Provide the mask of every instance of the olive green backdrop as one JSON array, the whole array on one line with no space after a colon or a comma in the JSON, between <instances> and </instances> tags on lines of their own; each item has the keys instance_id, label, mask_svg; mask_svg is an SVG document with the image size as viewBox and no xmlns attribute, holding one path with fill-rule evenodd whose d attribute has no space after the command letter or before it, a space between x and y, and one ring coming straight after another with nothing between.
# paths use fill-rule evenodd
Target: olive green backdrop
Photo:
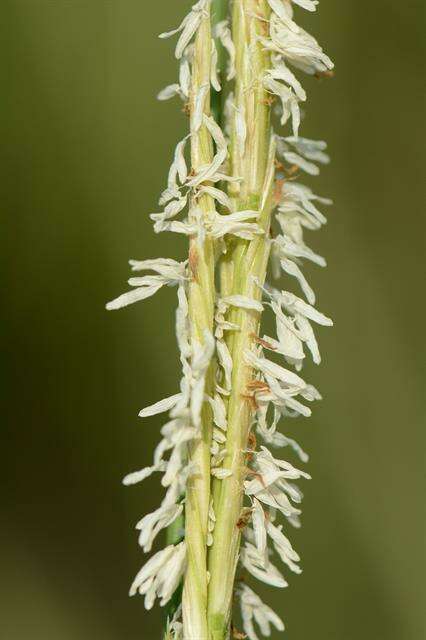
<instances>
[{"instance_id":1,"label":"olive green backdrop","mask_svg":"<svg viewBox=\"0 0 426 640\"><path fill-rule=\"evenodd\" d=\"M144 560L132 525L160 500L157 479L127 490L119 485L124 473L149 463L161 421L155 418L143 423L136 417L139 408L175 391L179 375L174 338L174 293L164 289L154 299L117 313L105 313L104 302L124 291L129 257L184 256L184 243L175 237L154 236L148 217L163 186L174 146L187 127L179 102L156 104L155 93L176 77L172 43L158 40L155 35L176 25L190 2L134 0L3 0L1 14L1 175L3 311L3 382L2 513L1 636L8 640L153 640L160 637L161 612L145 613L141 599L127 599L128 584ZM302 14L303 24L316 33L338 65L333 81L305 80L310 98L303 134L329 140L333 163L313 185L317 192L335 197L326 230L312 238L312 246L328 257L329 268L309 273L319 294L319 308L335 318L335 329L321 331L323 366L309 369L306 375L322 389L326 398L311 418L295 425L298 437L311 456L312 483L306 484L303 529L292 537L303 558L304 575L291 577L289 590L263 590L286 621L289 640L421 640L424 636L425 565L424 528L424 312L424 114L422 66L425 21L422 0L358 2L323 0L317 16Z\"/></svg>"}]
</instances>

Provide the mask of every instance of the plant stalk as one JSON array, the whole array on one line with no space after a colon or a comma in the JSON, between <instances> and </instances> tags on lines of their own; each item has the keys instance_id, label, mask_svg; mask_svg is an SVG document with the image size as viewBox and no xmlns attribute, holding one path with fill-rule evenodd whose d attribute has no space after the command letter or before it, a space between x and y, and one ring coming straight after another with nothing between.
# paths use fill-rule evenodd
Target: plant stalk
<instances>
[{"instance_id":1,"label":"plant stalk","mask_svg":"<svg viewBox=\"0 0 426 640\"><path fill-rule=\"evenodd\" d=\"M212 427L212 419L210 407L204 402L201 418L201 438L193 440L189 446L189 463L195 465L196 472L188 478L185 509L185 535L187 550L187 569L185 574L182 603L185 640L200 640L208 637L207 622L207 574L206 545L209 503L210 499L210 455ZM191 343L204 344L206 330L213 334L213 326L215 295L214 276L214 250L213 241L207 237L201 244L195 236L190 238L189 260L191 275L188 297ZM196 172L201 167L211 162L213 155L213 147L210 134L204 124L198 131L194 130L195 101L200 87L210 87L211 41L211 31L210 12L206 10L196 36L192 69L192 84L189 108L191 124L191 158L192 170ZM194 209L197 205L205 215L214 209L214 202L209 195L205 194L190 203L189 220L194 221ZM205 392L211 395L214 379L213 363L206 376ZM205 115L210 115L210 90L205 95L203 110Z\"/></svg>"},{"instance_id":2,"label":"plant stalk","mask_svg":"<svg viewBox=\"0 0 426 640\"><path fill-rule=\"evenodd\" d=\"M234 200L237 210L251 209L259 211L258 223L265 232L251 241L232 240L221 266L221 295L238 294L259 300L262 293L252 278L264 283L269 255L269 231L272 206L272 193L274 174L274 145L271 135L269 96L263 87L262 79L270 64L269 54L263 50L257 38L267 30L270 11L267 0L235 0L232 19L233 37L236 48L236 67L235 108L244 114L247 133L244 148L239 144L234 126L231 143L231 163L233 175L242 177L241 183L232 183L228 193ZM228 422L226 447L227 451L223 466L232 471L232 475L224 480L215 480L213 489L216 520L212 546L209 553L210 580L208 594L208 613L210 640L224 640L229 637L234 586L240 543L240 530L238 526L243 502L243 484L246 472L246 459L253 408L247 393L247 385L253 377L252 369L245 364L244 352L252 347L259 330L260 314L255 311L233 308L228 319L239 326L241 330L228 333L227 343L233 362L232 386L227 408Z\"/></svg>"}]
</instances>

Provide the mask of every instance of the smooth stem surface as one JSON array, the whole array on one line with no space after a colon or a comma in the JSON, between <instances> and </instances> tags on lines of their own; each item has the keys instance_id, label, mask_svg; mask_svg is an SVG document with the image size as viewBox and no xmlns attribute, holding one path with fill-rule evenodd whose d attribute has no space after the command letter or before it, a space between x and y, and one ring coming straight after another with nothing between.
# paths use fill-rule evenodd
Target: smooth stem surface
<instances>
[{"instance_id":1,"label":"smooth stem surface","mask_svg":"<svg viewBox=\"0 0 426 640\"><path fill-rule=\"evenodd\" d=\"M262 78L270 63L269 56L258 41L258 35L266 33L270 12L267 0L235 0L233 14L233 37L237 52L237 67L235 99L236 107L245 117L247 133L244 149L239 145L234 129L231 142L232 175L243 177L242 183L233 183L229 190L238 210L251 209L259 211L259 223L265 233L251 241L235 240L223 261L221 272L221 295L238 294L259 300L262 294L253 277L264 283L269 253L269 232L274 172L274 154L270 123L270 105L267 92L263 88ZM239 554L240 532L237 525L241 512L243 500L243 484L245 477L245 460L253 408L247 394L247 385L253 374L251 368L245 364L244 352L253 347L253 337L258 335L260 317L257 312L234 308L228 318L241 329L228 334L227 342L233 362L232 388L228 403L227 451L223 466L233 472L230 477L214 483L216 523L209 558L210 579L208 597L209 632L211 640L223 640L229 637L230 621L236 569Z\"/></svg>"},{"instance_id":2,"label":"smooth stem surface","mask_svg":"<svg viewBox=\"0 0 426 640\"><path fill-rule=\"evenodd\" d=\"M188 479L185 510L185 535L187 550L187 568L184 581L183 602L184 640L200 640L208 637L207 624L207 584L206 543L210 487L211 414L209 406L205 403L202 410L201 423L201 438L193 441L189 446L189 462L196 466L196 472ZM191 273L188 302L191 331L191 342L203 344L206 331L213 333L214 299L215 295L214 280L214 253L212 240L208 238L201 244L195 237L190 240L189 258ZM192 86L190 100L191 130L191 156L192 170L196 171L202 166L211 162L213 154L213 149L210 134L204 125L196 132L193 125L195 102L200 87L210 86L211 42L210 14L206 13L197 32L192 70ZM203 195L198 198L197 205L204 213L214 210L214 203L210 196ZM213 364L207 374L205 392L211 394L214 377ZM206 93L203 111L207 116L210 112L210 92ZM196 203L191 202L189 216L191 220Z\"/></svg>"}]
</instances>

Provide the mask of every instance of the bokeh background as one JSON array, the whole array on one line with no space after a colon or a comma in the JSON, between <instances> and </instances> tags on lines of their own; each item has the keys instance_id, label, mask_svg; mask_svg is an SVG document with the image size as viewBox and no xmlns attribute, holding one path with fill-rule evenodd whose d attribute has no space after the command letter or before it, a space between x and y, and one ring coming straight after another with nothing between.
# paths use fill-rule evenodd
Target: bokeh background
<instances>
[{"instance_id":1,"label":"bokeh background","mask_svg":"<svg viewBox=\"0 0 426 640\"><path fill-rule=\"evenodd\" d=\"M128 257L184 256L185 244L175 237L154 236L147 213L155 210L174 147L187 125L179 102L156 104L158 90L176 78L172 43L159 41L155 35L176 25L191 2L132 0L2 0L1 81L3 344L3 408L0 636L6 640L153 640L160 637L162 612L145 613L142 600L127 598L128 585L144 559L132 530L134 523L157 504L161 492L156 479L126 490L119 484L124 473L149 464L162 417L142 423L137 417L139 408L175 391L179 374L173 332L174 293L166 289L149 301L117 313L105 313L104 302L124 291ZM269 591L268 599L285 618L289 640L419 640L425 637L424 353L424 113L422 65L424 54L424 2L383 0L368 3L324 0L317 16L301 16L338 64L333 81L304 81L311 97L302 133L329 140L333 163L315 182L315 189L336 199L325 230L311 239L313 247L328 257L329 269L309 273L319 294L319 308L334 317L335 329L322 331L323 367L310 367L306 375L324 391L325 399L312 418L293 427L310 456L313 479L306 487L303 528L292 536L306 569L301 577L290 576L290 589Z\"/></svg>"}]
</instances>

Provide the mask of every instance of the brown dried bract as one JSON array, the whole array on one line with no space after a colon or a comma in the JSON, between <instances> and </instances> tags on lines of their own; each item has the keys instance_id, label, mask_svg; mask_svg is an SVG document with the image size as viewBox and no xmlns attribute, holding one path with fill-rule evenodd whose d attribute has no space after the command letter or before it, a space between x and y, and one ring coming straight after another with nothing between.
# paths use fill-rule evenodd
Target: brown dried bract
<instances>
[{"instance_id":1,"label":"brown dried bract","mask_svg":"<svg viewBox=\"0 0 426 640\"><path fill-rule=\"evenodd\" d=\"M276 98L272 95L269 96L263 100L261 100L261 103L265 105L270 107L271 106L274 104Z\"/></svg>"},{"instance_id":2,"label":"brown dried bract","mask_svg":"<svg viewBox=\"0 0 426 640\"><path fill-rule=\"evenodd\" d=\"M252 461L254 456L254 451L256 450L257 446L257 442L255 434L252 431L249 433L247 446L248 450L245 454L246 462L248 463ZM246 467L245 471L247 475L251 473L250 467Z\"/></svg>"},{"instance_id":3,"label":"brown dried bract","mask_svg":"<svg viewBox=\"0 0 426 640\"><path fill-rule=\"evenodd\" d=\"M253 410L255 411L259 408L258 407L256 400L252 394L241 394L241 397L246 400L247 400Z\"/></svg>"},{"instance_id":4,"label":"brown dried bract","mask_svg":"<svg viewBox=\"0 0 426 640\"><path fill-rule=\"evenodd\" d=\"M275 182L273 194L273 199L275 204L277 205L281 202L282 196L282 188L286 180L282 178L278 178Z\"/></svg>"},{"instance_id":5,"label":"brown dried bract","mask_svg":"<svg viewBox=\"0 0 426 640\"><path fill-rule=\"evenodd\" d=\"M275 347L271 344L257 336L256 334L252 333L251 332L250 336L255 342L259 344L268 349L272 350L276 350L276 347Z\"/></svg>"},{"instance_id":6,"label":"brown dried bract","mask_svg":"<svg viewBox=\"0 0 426 640\"><path fill-rule=\"evenodd\" d=\"M245 528L251 520L252 516L252 512L250 508L246 507L245 506L242 510L239 518L236 525L239 530L241 530Z\"/></svg>"},{"instance_id":7,"label":"brown dried bract","mask_svg":"<svg viewBox=\"0 0 426 640\"><path fill-rule=\"evenodd\" d=\"M317 79L321 79L326 78L326 79L333 78L335 74L333 70L325 70L327 71L317 72L316 71L315 76Z\"/></svg>"},{"instance_id":8,"label":"brown dried bract","mask_svg":"<svg viewBox=\"0 0 426 640\"><path fill-rule=\"evenodd\" d=\"M257 447L257 440L255 435L252 431L249 433L248 442L248 448L252 450L253 451L255 451Z\"/></svg>"},{"instance_id":9,"label":"brown dried bract","mask_svg":"<svg viewBox=\"0 0 426 640\"><path fill-rule=\"evenodd\" d=\"M294 164L288 168L285 169L285 170L287 174L290 178L295 177L298 172L300 168L299 165L295 164Z\"/></svg>"},{"instance_id":10,"label":"brown dried bract","mask_svg":"<svg viewBox=\"0 0 426 640\"><path fill-rule=\"evenodd\" d=\"M198 252L196 246L192 245L190 246L189 255L189 266L194 280L197 280L198 264L199 259Z\"/></svg>"},{"instance_id":11,"label":"brown dried bract","mask_svg":"<svg viewBox=\"0 0 426 640\"><path fill-rule=\"evenodd\" d=\"M245 640L247 637L247 635L242 632L240 632L231 622L231 635L234 640Z\"/></svg>"},{"instance_id":12,"label":"brown dried bract","mask_svg":"<svg viewBox=\"0 0 426 640\"><path fill-rule=\"evenodd\" d=\"M269 385L265 382L260 380L252 380L247 384L247 388L249 391L251 390L255 392L258 391L269 391L270 389Z\"/></svg>"},{"instance_id":13,"label":"brown dried bract","mask_svg":"<svg viewBox=\"0 0 426 640\"><path fill-rule=\"evenodd\" d=\"M258 479L259 481L265 489L267 488L263 479L263 477L261 474L250 469L248 472L248 475L251 475L254 479Z\"/></svg>"}]
</instances>

